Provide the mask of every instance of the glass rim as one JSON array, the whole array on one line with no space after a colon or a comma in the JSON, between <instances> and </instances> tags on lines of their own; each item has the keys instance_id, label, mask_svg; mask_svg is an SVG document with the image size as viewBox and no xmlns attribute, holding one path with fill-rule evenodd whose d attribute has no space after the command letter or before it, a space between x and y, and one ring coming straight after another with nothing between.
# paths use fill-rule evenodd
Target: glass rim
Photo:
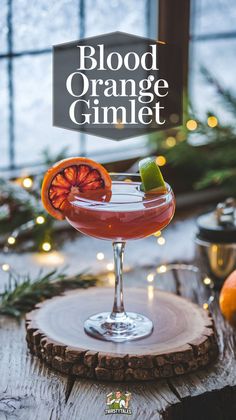
<instances>
[{"instance_id":1,"label":"glass rim","mask_svg":"<svg viewBox=\"0 0 236 420\"><path fill-rule=\"evenodd\" d=\"M124 201L113 202L113 203L109 201L101 201L90 199L83 197L80 196L76 197L75 195L75 199L78 199L78 202L86 203L92 205L99 205L104 207L108 207L108 206L112 207L118 205L137 204L140 202L134 201L128 202L128 203ZM153 203L161 200L166 199L171 195L172 191L172 189L170 185L166 182L165 183L167 187L167 192L153 196L145 200L145 203ZM136 177L140 179L142 179L141 178L140 174L136 173L126 173L120 172L122 173L114 172L109 172L110 177L111 176L117 176ZM165 204L165 203L161 202L160 206ZM71 204L75 206L77 205L75 204L69 203ZM141 185L141 182L138 183Z\"/></svg>"}]
</instances>

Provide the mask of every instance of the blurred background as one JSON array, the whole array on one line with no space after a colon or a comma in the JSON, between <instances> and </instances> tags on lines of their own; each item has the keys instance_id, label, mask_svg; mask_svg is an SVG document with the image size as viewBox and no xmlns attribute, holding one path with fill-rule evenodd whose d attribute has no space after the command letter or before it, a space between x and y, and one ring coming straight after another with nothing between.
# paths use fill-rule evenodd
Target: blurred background
<instances>
[{"instance_id":1,"label":"blurred background","mask_svg":"<svg viewBox=\"0 0 236 420\"><path fill-rule=\"evenodd\" d=\"M69 155L88 155L105 163L137 158L150 153L150 148L165 158L159 160L159 164L170 166L170 177L176 179L176 188L180 191L191 188L207 187L213 184L223 184L231 188L235 180L235 176L232 165L236 156L234 131L236 104L234 83L236 58L236 3L232 0L184 0L180 1L148 0L112 0L108 2L101 0L31 0L1 0L0 15L0 157L0 169L3 175L14 169L34 172L37 166L45 162L45 153L53 159L60 152ZM185 108L185 126L181 129L154 135L150 138L140 137L118 143L83 134L52 127L52 45L116 30L125 31L138 35L178 42L182 47L185 72L185 101L189 104ZM181 187L181 173L188 170L190 158L192 171L187 185ZM206 143L211 150L211 160L206 160L205 149ZM230 150L227 156L221 156L222 145Z\"/></svg>"}]
</instances>

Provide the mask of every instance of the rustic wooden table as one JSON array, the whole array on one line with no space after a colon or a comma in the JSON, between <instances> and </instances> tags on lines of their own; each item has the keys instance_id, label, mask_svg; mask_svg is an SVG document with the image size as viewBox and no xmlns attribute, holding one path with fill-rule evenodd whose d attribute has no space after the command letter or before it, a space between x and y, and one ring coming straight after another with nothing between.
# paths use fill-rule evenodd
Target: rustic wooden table
<instances>
[{"instance_id":1,"label":"rustic wooden table","mask_svg":"<svg viewBox=\"0 0 236 420\"><path fill-rule=\"evenodd\" d=\"M119 383L97 382L90 380L77 380L73 377L60 374L50 369L35 357L30 355L26 345L24 322L19 323L1 315L0 324L0 419L45 420L70 420L105 419L114 418L114 415L105 415L106 395L117 389L131 392L131 404L132 414L129 418L146 420L151 419L206 420L226 420L235 419L236 407L236 332L222 319L216 299L212 306L212 314L217 328L220 353L218 361L213 365L196 373L154 382L138 383ZM175 222L165 231L166 244L162 247L156 245L156 239L152 237L129 245L127 251L126 265L135 268L126 275L131 287L156 287L174 292L189 298L198 303L202 303L205 298L205 290L185 274L178 277L173 276L164 281L157 277L151 285L147 283L146 276L158 263L176 260L193 261L194 253L194 218L189 218ZM70 263L72 272L76 267L74 258L77 254L76 265L85 266L93 259L97 251L102 251L111 258L111 251L108 243L101 241L93 241L89 238L79 237L73 242L69 242L64 246L63 254L54 256L55 258L26 255L12 255L8 260L19 272L27 268L34 273L40 265L44 267L55 264ZM105 262L97 263L94 269L102 269L107 262L107 257ZM1 287L6 279L2 273ZM112 282L112 278L108 275L107 283ZM118 418L127 418L124 414ZM79 252L83 248L83 255Z\"/></svg>"}]
</instances>

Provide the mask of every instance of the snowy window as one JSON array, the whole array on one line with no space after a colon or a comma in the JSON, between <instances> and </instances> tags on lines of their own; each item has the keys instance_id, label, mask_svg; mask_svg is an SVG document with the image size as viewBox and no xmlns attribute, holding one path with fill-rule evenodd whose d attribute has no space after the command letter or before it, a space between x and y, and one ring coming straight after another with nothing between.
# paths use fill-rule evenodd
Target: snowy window
<instances>
[{"instance_id":1,"label":"snowy window","mask_svg":"<svg viewBox=\"0 0 236 420\"><path fill-rule=\"evenodd\" d=\"M40 163L42 150L46 148L56 154L66 146L69 155L87 153L91 156L117 151L122 149L127 151L129 147L136 147L146 140L138 138L118 143L102 139L96 139L75 132L52 127L52 45L81 38L119 30L143 36L150 36L150 28L153 27L151 20L158 20L150 11L153 0L33 0L1 0L0 15L0 155L0 168L11 168Z\"/></svg>"}]
</instances>

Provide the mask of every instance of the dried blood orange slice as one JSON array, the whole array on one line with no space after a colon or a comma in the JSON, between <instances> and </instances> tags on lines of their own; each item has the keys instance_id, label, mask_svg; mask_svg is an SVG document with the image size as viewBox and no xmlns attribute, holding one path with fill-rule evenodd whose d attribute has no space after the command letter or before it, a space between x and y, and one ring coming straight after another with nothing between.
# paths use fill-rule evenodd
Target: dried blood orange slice
<instances>
[{"instance_id":1,"label":"dried blood orange slice","mask_svg":"<svg viewBox=\"0 0 236 420\"><path fill-rule=\"evenodd\" d=\"M105 168L100 164L90 159L82 157L72 157L58 162L49 169L45 174L42 186L41 195L43 204L48 213L54 217L60 220L64 219L64 211L69 204L68 201L69 194L78 195L84 195L88 200L90 196L91 191L91 199L94 199L95 193L96 190L96 197L99 196L100 191L103 195L107 191L110 198L111 184L111 179Z\"/></svg>"}]
</instances>

